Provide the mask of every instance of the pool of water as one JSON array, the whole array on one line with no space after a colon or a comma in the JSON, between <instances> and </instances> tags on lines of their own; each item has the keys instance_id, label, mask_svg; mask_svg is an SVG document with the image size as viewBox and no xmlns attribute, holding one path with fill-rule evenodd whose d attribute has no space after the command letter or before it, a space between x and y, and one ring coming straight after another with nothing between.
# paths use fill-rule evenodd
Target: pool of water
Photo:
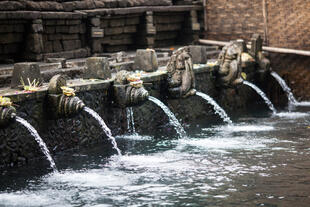
<instances>
[{"instance_id":1,"label":"pool of water","mask_svg":"<svg viewBox=\"0 0 310 207\"><path fill-rule=\"evenodd\" d=\"M188 131L188 137L184 138L159 136L126 135L115 138L124 154L120 157L116 156L108 157L104 155L104 147L99 145L91 148L70 152L54 157L60 173L51 173L45 160L39 161L26 167L22 167L1 171L0 184L0 206L93 206L97 207L116 206L310 206L310 138L310 114L306 112L282 113L265 118L250 117L241 118L231 125L200 126Z\"/></svg>"}]
</instances>

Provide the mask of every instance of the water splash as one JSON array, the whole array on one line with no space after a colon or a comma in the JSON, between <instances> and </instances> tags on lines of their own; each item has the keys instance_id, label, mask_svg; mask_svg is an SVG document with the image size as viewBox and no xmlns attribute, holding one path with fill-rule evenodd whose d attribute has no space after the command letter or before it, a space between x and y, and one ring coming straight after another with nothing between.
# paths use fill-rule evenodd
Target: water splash
<instances>
[{"instance_id":1,"label":"water splash","mask_svg":"<svg viewBox=\"0 0 310 207\"><path fill-rule=\"evenodd\" d=\"M224 121L225 122L229 124L232 124L232 121L231 120L224 110L224 109L219 106L214 99L206 94L200 92L196 92L196 95L199 96L205 100L210 104L212 105L215 111L215 113L219 115Z\"/></svg>"},{"instance_id":2,"label":"water splash","mask_svg":"<svg viewBox=\"0 0 310 207\"><path fill-rule=\"evenodd\" d=\"M53 159L50 154L50 152L47 147L45 143L39 135L37 131L32 127L30 123L29 123L25 120L22 118L17 116L16 119L16 121L20 123L25 127L26 127L31 134L35 139L36 142L38 143L41 150L46 157L49 162L50 162L50 166L54 171L58 172L56 165Z\"/></svg>"},{"instance_id":3,"label":"water splash","mask_svg":"<svg viewBox=\"0 0 310 207\"><path fill-rule=\"evenodd\" d=\"M243 85L244 84L250 87L256 91L263 99L268 106L269 108L273 113L274 114L278 113L277 112L274 106L270 100L268 98L264 92L255 85L247 81L243 81Z\"/></svg>"},{"instance_id":4,"label":"water splash","mask_svg":"<svg viewBox=\"0 0 310 207\"><path fill-rule=\"evenodd\" d=\"M275 72L271 72L271 74L278 82L281 86L284 91L286 92L289 102L289 104L294 104L298 102L294 96L291 90L283 79Z\"/></svg>"},{"instance_id":5,"label":"water splash","mask_svg":"<svg viewBox=\"0 0 310 207\"><path fill-rule=\"evenodd\" d=\"M169 109L168 107L159 100L154 97L150 96L149 97L148 99L160 107L161 107L164 112L165 112L169 119L169 123L173 125L175 127L176 131L180 138L181 137L185 137L187 136L185 131L184 129L179 122L175 116Z\"/></svg>"},{"instance_id":6,"label":"water splash","mask_svg":"<svg viewBox=\"0 0 310 207\"><path fill-rule=\"evenodd\" d=\"M128 131L134 135L136 134L135 127L133 112L133 111L132 107L130 107L126 109L127 111L127 125Z\"/></svg>"},{"instance_id":7,"label":"water splash","mask_svg":"<svg viewBox=\"0 0 310 207\"><path fill-rule=\"evenodd\" d=\"M84 107L84 111L91 115L91 116L97 120L101 127L108 137L108 140L110 140L113 146L113 150L114 148L117 152L119 156L121 156L121 152L117 145L115 138L112 136L112 132L111 131L107 126L104 121L99 115L98 113L97 113L93 110L88 107Z\"/></svg>"}]
</instances>

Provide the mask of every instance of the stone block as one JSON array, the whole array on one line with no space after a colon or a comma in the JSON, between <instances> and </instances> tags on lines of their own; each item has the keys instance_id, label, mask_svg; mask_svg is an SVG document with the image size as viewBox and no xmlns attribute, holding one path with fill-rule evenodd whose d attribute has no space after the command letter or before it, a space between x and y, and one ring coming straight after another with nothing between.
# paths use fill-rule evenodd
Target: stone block
<instances>
[{"instance_id":1,"label":"stone block","mask_svg":"<svg viewBox=\"0 0 310 207\"><path fill-rule=\"evenodd\" d=\"M193 64L206 64L207 60L207 56L206 51L207 50L206 46L191 45L190 47L189 45L190 53L192 57Z\"/></svg>"},{"instance_id":2,"label":"stone block","mask_svg":"<svg viewBox=\"0 0 310 207\"><path fill-rule=\"evenodd\" d=\"M152 72L157 70L158 68L158 64L157 55L155 51L151 49L139 49L136 51L136 55L133 68L136 70L142 70L148 72Z\"/></svg>"},{"instance_id":3,"label":"stone block","mask_svg":"<svg viewBox=\"0 0 310 207\"><path fill-rule=\"evenodd\" d=\"M156 34L156 27L152 24L146 24L146 30L147 34L152 34L152 35Z\"/></svg>"},{"instance_id":4,"label":"stone block","mask_svg":"<svg viewBox=\"0 0 310 207\"><path fill-rule=\"evenodd\" d=\"M46 41L48 42L44 42L44 51L45 53L49 53L53 52L53 42L51 41Z\"/></svg>"},{"instance_id":5,"label":"stone block","mask_svg":"<svg viewBox=\"0 0 310 207\"><path fill-rule=\"evenodd\" d=\"M44 31L45 33L49 34L53 34L57 31L56 30L55 26L45 26Z\"/></svg>"},{"instance_id":6,"label":"stone block","mask_svg":"<svg viewBox=\"0 0 310 207\"><path fill-rule=\"evenodd\" d=\"M126 18L125 23L127 25L136 25L140 23L140 18L138 17L128 17L130 18Z\"/></svg>"},{"instance_id":7,"label":"stone block","mask_svg":"<svg viewBox=\"0 0 310 207\"><path fill-rule=\"evenodd\" d=\"M86 70L84 76L84 78L88 78L88 79L92 78L99 79L105 79L103 80L110 79L111 77L111 72L109 64L108 58L104 57L91 57L86 59Z\"/></svg>"},{"instance_id":8,"label":"stone block","mask_svg":"<svg viewBox=\"0 0 310 207\"><path fill-rule=\"evenodd\" d=\"M113 28L108 28L105 30L105 34L107 35L111 35L122 34L123 32L123 27L115 27Z\"/></svg>"},{"instance_id":9,"label":"stone block","mask_svg":"<svg viewBox=\"0 0 310 207\"><path fill-rule=\"evenodd\" d=\"M100 38L104 37L104 29L103 29L96 27L92 27L91 30L91 37L94 38Z\"/></svg>"},{"instance_id":10,"label":"stone block","mask_svg":"<svg viewBox=\"0 0 310 207\"><path fill-rule=\"evenodd\" d=\"M29 85L28 82L28 78L30 82L33 82L35 79L35 81L40 83L41 86L42 82L42 79L39 66L37 63L15 63L14 66L11 83L11 88L18 88L18 86L22 85L21 80L21 79L24 81L25 85Z\"/></svg>"},{"instance_id":11,"label":"stone block","mask_svg":"<svg viewBox=\"0 0 310 207\"><path fill-rule=\"evenodd\" d=\"M53 51L55 52L59 52L63 51L63 48L61 42L57 40L58 41L53 41Z\"/></svg>"},{"instance_id":12,"label":"stone block","mask_svg":"<svg viewBox=\"0 0 310 207\"><path fill-rule=\"evenodd\" d=\"M103 41L99 40L93 40L92 43L92 52L94 53L98 53L102 52L102 46L101 42Z\"/></svg>"},{"instance_id":13,"label":"stone block","mask_svg":"<svg viewBox=\"0 0 310 207\"><path fill-rule=\"evenodd\" d=\"M100 25L100 18L96 18L98 17L94 18L91 18L90 23L91 25L95 27L99 27Z\"/></svg>"},{"instance_id":14,"label":"stone block","mask_svg":"<svg viewBox=\"0 0 310 207\"><path fill-rule=\"evenodd\" d=\"M81 41L79 40L64 40L66 41L62 41L63 45L65 51L75 50L76 49L81 48Z\"/></svg>"},{"instance_id":15,"label":"stone block","mask_svg":"<svg viewBox=\"0 0 310 207\"><path fill-rule=\"evenodd\" d=\"M123 32L126 33L133 33L137 32L137 26L133 25L135 26L125 26Z\"/></svg>"},{"instance_id":16,"label":"stone block","mask_svg":"<svg viewBox=\"0 0 310 207\"><path fill-rule=\"evenodd\" d=\"M43 25L41 24L32 24L31 27L31 32L34 33L39 33L43 32Z\"/></svg>"},{"instance_id":17,"label":"stone block","mask_svg":"<svg viewBox=\"0 0 310 207\"><path fill-rule=\"evenodd\" d=\"M47 58L46 61L48 63L60 63L61 67L62 68L66 68L66 59L64 58Z\"/></svg>"},{"instance_id":18,"label":"stone block","mask_svg":"<svg viewBox=\"0 0 310 207\"><path fill-rule=\"evenodd\" d=\"M69 26L69 28L68 33L73 34L80 33L80 26L76 25L72 26Z\"/></svg>"},{"instance_id":19,"label":"stone block","mask_svg":"<svg viewBox=\"0 0 310 207\"><path fill-rule=\"evenodd\" d=\"M0 35L0 44L8 44L13 43L22 42L24 37L23 34L19 33L5 33Z\"/></svg>"},{"instance_id":20,"label":"stone block","mask_svg":"<svg viewBox=\"0 0 310 207\"><path fill-rule=\"evenodd\" d=\"M56 29L56 33L68 33L69 31L69 27L67 26L57 26L55 27Z\"/></svg>"},{"instance_id":21,"label":"stone block","mask_svg":"<svg viewBox=\"0 0 310 207\"><path fill-rule=\"evenodd\" d=\"M121 19L111 19L109 23L110 27L120 27L125 25L125 19L123 18L119 18Z\"/></svg>"}]
</instances>

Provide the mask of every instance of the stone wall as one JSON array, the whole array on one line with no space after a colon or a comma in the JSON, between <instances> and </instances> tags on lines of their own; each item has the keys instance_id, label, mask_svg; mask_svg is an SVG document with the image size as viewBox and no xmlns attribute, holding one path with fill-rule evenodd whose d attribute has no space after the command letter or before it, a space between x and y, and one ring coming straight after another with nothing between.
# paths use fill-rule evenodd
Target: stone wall
<instances>
[{"instance_id":1,"label":"stone wall","mask_svg":"<svg viewBox=\"0 0 310 207\"><path fill-rule=\"evenodd\" d=\"M17 114L31 123L38 131L42 138L46 143L52 154L77 147L90 146L99 142L105 142L106 146L103 150L103 153L113 154L111 146L100 126L91 116L84 112L74 117L64 119L51 120L46 111L46 95L42 90L41 92L26 94L22 96L25 98L17 98L18 95L13 95L17 108ZM196 77L197 90L206 93L215 99L226 111L231 116L245 116L259 112L260 117L262 110L267 113L268 108L261 98L252 90L248 87L242 86L236 89L223 89L217 87L210 67L203 67L205 68L195 69ZM196 96L183 99L167 99L167 75L155 73L143 78L146 88L152 96L159 98L169 107L184 126L191 126L192 123L203 121L209 124L220 123L223 121L213 112L213 107L208 104L202 99ZM126 110L118 108L113 104L113 100L111 95L113 90L112 81L101 83L76 83L77 96L89 107L98 113L105 121L107 125L111 128L113 135L123 134L127 132ZM20 164L24 164L29 161L43 156L43 155L34 139L26 129L16 122L8 127L0 130L0 166L12 166ZM147 135L162 134L176 136L173 126L170 125L167 117L161 109L153 103L147 102L140 106L133 107L135 124L138 133ZM262 78L258 78L252 81L259 85L268 85L267 82L274 86L277 84L273 81L268 74L263 74ZM282 91L281 97L285 97Z\"/></svg>"},{"instance_id":2,"label":"stone wall","mask_svg":"<svg viewBox=\"0 0 310 207\"><path fill-rule=\"evenodd\" d=\"M6 19L8 20L0 20L0 63L9 63L13 61L15 59L19 59L22 57L24 49L25 43L25 38L29 23L27 20L12 20Z\"/></svg>"},{"instance_id":3,"label":"stone wall","mask_svg":"<svg viewBox=\"0 0 310 207\"><path fill-rule=\"evenodd\" d=\"M104 31L104 37L98 40L102 47L101 52L112 52L125 51L129 49L135 49L138 40L136 38L138 34L138 27L140 23L142 14L132 14L127 16L121 15L110 17L106 16L100 17L100 26Z\"/></svg>"},{"instance_id":4,"label":"stone wall","mask_svg":"<svg viewBox=\"0 0 310 207\"><path fill-rule=\"evenodd\" d=\"M44 59L51 57L57 57L57 54L50 54L53 53L60 53L62 54L61 57L69 59L74 58L86 57L88 55L87 51L80 50L87 47L86 40L86 21L83 19L47 19L43 21L43 35L44 55ZM65 53L61 53L61 52L67 51Z\"/></svg>"}]
</instances>

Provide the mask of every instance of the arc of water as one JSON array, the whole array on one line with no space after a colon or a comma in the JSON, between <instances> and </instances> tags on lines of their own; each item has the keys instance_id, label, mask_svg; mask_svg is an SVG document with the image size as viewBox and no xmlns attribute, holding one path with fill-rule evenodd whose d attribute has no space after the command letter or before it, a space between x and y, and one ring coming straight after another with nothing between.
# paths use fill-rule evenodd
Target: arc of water
<instances>
[{"instance_id":1,"label":"arc of water","mask_svg":"<svg viewBox=\"0 0 310 207\"><path fill-rule=\"evenodd\" d=\"M132 107L128 107L130 108L127 108L127 121L128 131L132 133L132 134L136 134L135 127L133 112L133 108Z\"/></svg>"},{"instance_id":2,"label":"arc of water","mask_svg":"<svg viewBox=\"0 0 310 207\"><path fill-rule=\"evenodd\" d=\"M35 140L38 144L41 150L46 157L50 164L50 166L53 170L54 171L58 171L55 163L51 155L50 156L50 152L42 138L40 137L38 133L31 124L26 121L26 120L22 118L17 116L16 119L17 123L18 122L28 129L28 130L35 139Z\"/></svg>"},{"instance_id":3,"label":"arc of water","mask_svg":"<svg viewBox=\"0 0 310 207\"><path fill-rule=\"evenodd\" d=\"M255 85L247 81L243 81L243 85L244 84L250 87L256 91L263 99L268 106L269 108L273 113L274 114L278 113L277 112L274 106L270 100L268 98L264 92Z\"/></svg>"},{"instance_id":4,"label":"arc of water","mask_svg":"<svg viewBox=\"0 0 310 207\"><path fill-rule=\"evenodd\" d=\"M98 113L97 113L93 110L88 107L84 107L84 109L83 110L87 112L89 114L94 118L97 120L101 127L108 137L108 140L110 140L113 146L113 150L114 148L117 152L119 156L121 156L121 152L117 145L117 143L115 139L112 135L112 133L111 131L107 126L104 121L99 115Z\"/></svg>"},{"instance_id":5,"label":"arc of water","mask_svg":"<svg viewBox=\"0 0 310 207\"><path fill-rule=\"evenodd\" d=\"M224 121L225 122L229 124L232 124L232 122L228 115L227 114L224 110L224 109L219 106L213 98L206 94L200 92L196 92L196 95L199 96L205 100L210 104L212 105L215 111L215 113L219 115Z\"/></svg>"},{"instance_id":6,"label":"arc of water","mask_svg":"<svg viewBox=\"0 0 310 207\"><path fill-rule=\"evenodd\" d=\"M278 82L282 88L286 93L289 101L289 104L294 104L298 102L294 96L291 90L286 83L277 73L273 71L272 73L271 71L271 74Z\"/></svg>"},{"instance_id":7,"label":"arc of water","mask_svg":"<svg viewBox=\"0 0 310 207\"><path fill-rule=\"evenodd\" d=\"M169 119L169 123L175 127L176 131L180 138L181 137L186 137L186 133L184 129L175 116L166 105L159 100L154 97L151 96L150 95L148 99L157 105L165 112Z\"/></svg>"}]
</instances>

